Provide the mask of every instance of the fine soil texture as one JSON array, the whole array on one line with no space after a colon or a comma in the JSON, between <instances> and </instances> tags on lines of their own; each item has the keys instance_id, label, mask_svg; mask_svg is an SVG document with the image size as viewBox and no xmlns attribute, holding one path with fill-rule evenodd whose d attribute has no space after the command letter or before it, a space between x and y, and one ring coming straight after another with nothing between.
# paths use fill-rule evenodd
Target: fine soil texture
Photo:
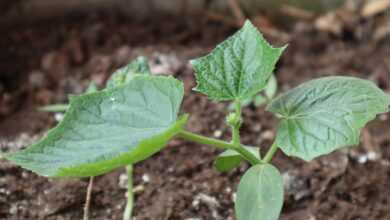
<instances>
[{"instance_id":1,"label":"fine soil texture","mask_svg":"<svg viewBox=\"0 0 390 220\"><path fill-rule=\"evenodd\" d=\"M181 112L191 114L187 129L205 135L228 140L231 136L224 122L230 103L218 103L210 101L205 96L191 91L195 85L194 74L187 60L203 55L207 52L237 29L222 22L199 19L180 19L169 17L148 21L139 22L99 15L82 19L57 21L26 27L20 27L3 31L0 40L0 147L3 152L16 151L38 140L61 119L61 114L39 112L37 108L43 105L66 102L68 94L80 94L91 81L102 87L112 71L139 55L144 55L150 59L152 71L157 74L170 74L184 81L186 94ZM280 220L390 220L390 120L386 114L380 116L363 130L360 146L341 150L307 163L298 159L288 158L280 151L272 161L281 171L285 184L285 202ZM219 150L177 139L173 139L164 150L147 160L135 165L136 203L134 209L134 220L235 220L233 201L240 177L249 166L245 163L231 172L219 173L213 167L213 161ZM309 23L295 24L281 34L264 32L265 37L275 45L289 44L275 71L280 93L303 82L320 76L337 75L349 75L372 80L385 91L390 92L390 41L385 39L379 42L364 38L356 38L348 32L338 36L315 30ZM57 220L82 219L88 179L50 179L38 176L0 159L0 219L15 220L34 219ZM126 179L123 168L96 178L92 193L90 219L120 219L125 205ZM261 146L263 154L274 138L278 120L262 107L247 106L243 111L245 121L241 129L243 143Z\"/></svg>"}]
</instances>

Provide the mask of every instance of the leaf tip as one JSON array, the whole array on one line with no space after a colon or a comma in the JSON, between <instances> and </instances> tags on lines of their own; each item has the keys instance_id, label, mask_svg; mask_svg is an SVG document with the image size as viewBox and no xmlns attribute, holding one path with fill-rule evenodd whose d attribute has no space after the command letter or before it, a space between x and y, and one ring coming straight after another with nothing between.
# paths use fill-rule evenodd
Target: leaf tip
<instances>
[{"instance_id":1,"label":"leaf tip","mask_svg":"<svg viewBox=\"0 0 390 220\"><path fill-rule=\"evenodd\" d=\"M257 29L250 20L251 19L246 19L243 26L245 28L253 28Z\"/></svg>"},{"instance_id":2,"label":"leaf tip","mask_svg":"<svg viewBox=\"0 0 390 220\"><path fill-rule=\"evenodd\" d=\"M281 53L282 53L288 48L289 44L286 44L282 46L277 48L280 52Z\"/></svg>"}]
</instances>

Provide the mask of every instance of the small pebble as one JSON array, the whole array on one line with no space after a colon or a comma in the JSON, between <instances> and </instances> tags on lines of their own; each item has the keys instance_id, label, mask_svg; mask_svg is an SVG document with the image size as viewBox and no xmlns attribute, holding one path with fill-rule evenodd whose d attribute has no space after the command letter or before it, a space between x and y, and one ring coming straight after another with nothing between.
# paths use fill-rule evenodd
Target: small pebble
<instances>
[{"instance_id":1,"label":"small pebble","mask_svg":"<svg viewBox=\"0 0 390 220\"><path fill-rule=\"evenodd\" d=\"M378 154L376 152L372 151L371 151L367 153L367 156L368 160L373 161L377 160L378 158Z\"/></svg>"},{"instance_id":2,"label":"small pebble","mask_svg":"<svg viewBox=\"0 0 390 220\"><path fill-rule=\"evenodd\" d=\"M32 87L37 88L43 87L45 83L45 77L43 73L39 71L34 71L29 74L29 83Z\"/></svg>"},{"instance_id":3,"label":"small pebble","mask_svg":"<svg viewBox=\"0 0 390 220\"><path fill-rule=\"evenodd\" d=\"M147 174L143 174L142 179L145 183L149 183L150 181L150 176Z\"/></svg>"},{"instance_id":4,"label":"small pebble","mask_svg":"<svg viewBox=\"0 0 390 220\"><path fill-rule=\"evenodd\" d=\"M226 187L228 188L225 188L225 192L229 194L233 191L232 190L230 187Z\"/></svg>"},{"instance_id":5,"label":"small pebble","mask_svg":"<svg viewBox=\"0 0 390 220\"><path fill-rule=\"evenodd\" d=\"M388 115L386 114L381 114L379 117L379 118L381 121L385 121L388 120Z\"/></svg>"},{"instance_id":6,"label":"small pebble","mask_svg":"<svg viewBox=\"0 0 390 220\"><path fill-rule=\"evenodd\" d=\"M379 159L379 157L377 153L372 151L369 152L365 154L362 154L358 156L357 161L362 164L363 164L369 161L375 161Z\"/></svg>"},{"instance_id":7,"label":"small pebble","mask_svg":"<svg viewBox=\"0 0 390 220\"><path fill-rule=\"evenodd\" d=\"M127 175L123 173L123 175L122 173L119 177L119 181L118 184L120 188L125 189L127 189L127 183L128 179Z\"/></svg>"},{"instance_id":8,"label":"small pebble","mask_svg":"<svg viewBox=\"0 0 390 220\"><path fill-rule=\"evenodd\" d=\"M262 127L260 124L257 124L253 126L253 130L256 132L260 132Z\"/></svg>"},{"instance_id":9,"label":"small pebble","mask_svg":"<svg viewBox=\"0 0 390 220\"><path fill-rule=\"evenodd\" d=\"M367 162L368 160L368 159L367 155L361 155L358 157L358 161L357 159L358 163L359 163L363 164Z\"/></svg>"},{"instance_id":10,"label":"small pebble","mask_svg":"<svg viewBox=\"0 0 390 220\"><path fill-rule=\"evenodd\" d=\"M213 134L214 137L216 138L220 138L222 135L222 131L220 130L215 130Z\"/></svg>"},{"instance_id":11,"label":"small pebble","mask_svg":"<svg viewBox=\"0 0 390 220\"><path fill-rule=\"evenodd\" d=\"M13 215L17 213L18 209L18 205L16 204L11 204L11 208L9 209L9 213Z\"/></svg>"},{"instance_id":12,"label":"small pebble","mask_svg":"<svg viewBox=\"0 0 390 220\"><path fill-rule=\"evenodd\" d=\"M231 197L232 201L235 202L236 200L237 194L235 193L233 193Z\"/></svg>"},{"instance_id":13,"label":"small pebble","mask_svg":"<svg viewBox=\"0 0 390 220\"><path fill-rule=\"evenodd\" d=\"M265 140L272 140L274 138L274 134L273 131L269 130L264 131L261 135L262 139Z\"/></svg>"}]
</instances>

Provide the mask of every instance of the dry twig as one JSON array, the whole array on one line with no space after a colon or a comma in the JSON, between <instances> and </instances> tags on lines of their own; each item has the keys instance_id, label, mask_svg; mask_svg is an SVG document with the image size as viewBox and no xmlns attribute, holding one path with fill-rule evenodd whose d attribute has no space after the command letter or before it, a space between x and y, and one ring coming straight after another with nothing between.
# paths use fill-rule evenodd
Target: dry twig
<instances>
[{"instance_id":1,"label":"dry twig","mask_svg":"<svg viewBox=\"0 0 390 220\"><path fill-rule=\"evenodd\" d=\"M234 16L237 20L237 22L241 27L244 23L246 18L245 17L237 0L228 0L228 3L231 10Z\"/></svg>"},{"instance_id":2,"label":"dry twig","mask_svg":"<svg viewBox=\"0 0 390 220\"><path fill-rule=\"evenodd\" d=\"M93 186L93 182L94 178L92 177L90 177L88 186L87 191L85 204L84 209L84 213L83 220L89 220L89 214L91 198L92 190Z\"/></svg>"},{"instance_id":3,"label":"dry twig","mask_svg":"<svg viewBox=\"0 0 390 220\"><path fill-rule=\"evenodd\" d=\"M205 14L207 17L209 19L213 21L221 22L225 24L226 25L238 28L242 26L239 24L234 20L225 16L225 15L212 12L213 11L206 11Z\"/></svg>"},{"instance_id":4,"label":"dry twig","mask_svg":"<svg viewBox=\"0 0 390 220\"><path fill-rule=\"evenodd\" d=\"M309 11L296 7L289 5L283 4L281 7L281 12L289 16L294 17L299 19L308 20L312 20L315 16L315 14Z\"/></svg>"}]
</instances>

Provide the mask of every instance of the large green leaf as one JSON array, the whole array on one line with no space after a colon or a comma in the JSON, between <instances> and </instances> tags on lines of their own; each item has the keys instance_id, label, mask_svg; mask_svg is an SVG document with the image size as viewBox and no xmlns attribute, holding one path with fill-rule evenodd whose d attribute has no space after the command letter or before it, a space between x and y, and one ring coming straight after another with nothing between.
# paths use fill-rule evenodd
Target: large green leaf
<instances>
[{"instance_id":1,"label":"large green leaf","mask_svg":"<svg viewBox=\"0 0 390 220\"><path fill-rule=\"evenodd\" d=\"M108 88L112 88L116 86L121 85L125 83L128 83L135 75L142 74L150 75L151 74L150 69L148 62L148 61L145 57L141 56L133 60L132 62L125 66L115 71L107 81L106 86Z\"/></svg>"},{"instance_id":2,"label":"large green leaf","mask_svg":"<svg viewBox=\"0 0 390 220\"><path fill-rule=\"evenodd\" d=\"M228 149L223 152L215 158L214 166L218 171L223 172L229 171L233 169L239 165L244 159L241 154L240 155L237 151ZM244 147L257 158L260 160L260 155L259 148L246 146Z\"/></svg>"},{"instance_id":3,"label":"large green leaf","mask_svg":"<svg viewBox=\"0 0 390 220\"><path fill-rule=\"evenodd\" d=\"M377 114L381 113L388 112L390 103L389 97L384 94L375 84L369 81L351 77L337 77L327 77L309 81L279 97L268 105L268 110L274 113L281 118L276 140L278 145L286 154L298 157L308 161L318 156L329 153L336 149L344 147L358 144L361 129L366 123L375 118Z\"/></svg>"},{"instance_id":4,"label":"large green leaf","mask_svg":"<svg viewBox=\"0 0 390 220\"><path fill-rule=\"evenodd\" d=\"M237 220L277 220L280 214L283 203L283 180L278 170L270 164L260 164L252 167L246 172L239 183L235 205L235 209Z\"/></svg>"},{"instance_id":5,"label":"large green leaf","mask_svg":"<svg viewBox=\"0 0 390 220\"><path fill-rule=\"evenodd\" d=\"M7 156L8 159L25 168L45 176L91 176L103 174L115 168L140 161L159 151L182 127L186 121L186 117L177 120L177 116L183 95L183 86L181 82L171 77L163 77L139 75L126 84L110 89L74 97L70 100L70 107L61 123L55 128L51 130L45 138L38 143L26 149Z\"/></svg>"},{"instance_id":6,"label":"large green leaf","mask_svg":"<svg viewBox=\"0 0 390 220\"><path fill-rule=\"evenodd\" d=\"M236 33L220 44L208 55L191 61L196 74L197 86L194 90L201 92L209 96L209 98L216 100L236 100L234 99L244 100L251 97L263 89L267 83L268 79L271 75L275 65L285 47L279 48L274 48L270 46L255 27L248 21L247 21L241 30Z\"/></svg>"}]
</instances>

